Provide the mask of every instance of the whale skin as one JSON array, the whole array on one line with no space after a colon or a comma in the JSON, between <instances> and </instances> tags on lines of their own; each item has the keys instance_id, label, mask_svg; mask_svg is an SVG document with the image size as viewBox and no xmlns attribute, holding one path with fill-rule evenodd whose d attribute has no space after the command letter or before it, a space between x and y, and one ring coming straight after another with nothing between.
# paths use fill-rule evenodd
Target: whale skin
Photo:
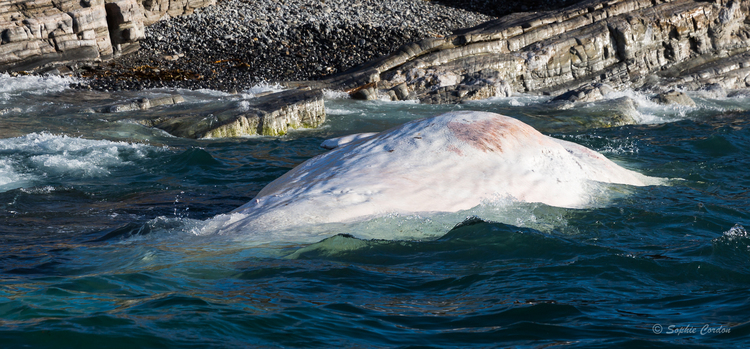
<instances>
[{"instance_id":1,"label":"whale skin","mask_svg":"<svg viewBox=\"0 0 750 349\"><path fill-rule=\"evenodd\" d=\"M595 183L615 183L636 186L660 184L660 180L621 167L600 154L581 145L543 135L530 126L513 118L493 113L459 111L413 121L377 134L350 138L340 146L331 151L308 160L266 186L253 200L233 211L224 228L234 231L259 227L299 226L318 223L344 223L389 214L410 214L432 212L455 212L472 208L488 200L503 198L526 202L537 202L559 207L582 208L590 204Z\"/></svg>"}]
</instances>

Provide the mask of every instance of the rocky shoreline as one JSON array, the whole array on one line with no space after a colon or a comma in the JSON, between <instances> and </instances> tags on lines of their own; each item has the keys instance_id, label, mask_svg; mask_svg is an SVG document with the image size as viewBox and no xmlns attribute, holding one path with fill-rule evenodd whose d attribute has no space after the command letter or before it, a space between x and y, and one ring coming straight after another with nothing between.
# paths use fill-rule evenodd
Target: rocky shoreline
<instances>
[{"instance_id":1,"label":"rocky shoreline","mask_svg":"<svg viewBox=\"0 0 750 349\"><path fill-rule=\"evenodd\" d=\"M177 17L163 16L144 29L144 35L128 39L128 48L138 44L141 50L123 49L121 37L113 58L73 63L69 68L72 75L82 78L72 87L108 91L159 88L211 89L239 93L263 82L308 90L265 96L261 104L220 115L168 115L142 123L186 138L242 136L247 134L282 135L291 127L315 127L325 120L321 89L345 91L357 99L417 100L422 103L446 104L523 93L555 95L552 107L565 109L602 100L609 90L638 89L651 94L654 102L691 105L692 100L681 91L701 91L721 99L735 93L746 93L750 85L750 0L584 0L555 11L519 12L498 18L429 1L413 0L331 0L323 1L303 0L261 1L221 0L215 5L196 9ZM613 103L614 116L602 122L602 127L634 123L635 102L626 98ZM140 23L138 8L148 6L135 0L104 0L104 8L113 8L107 1L119 1L116 14L133 13L124 23ZM26 20L13 33L3 32L1 49L16 40L26 40L21 31L32 27ZM122 107L144 109L170 101L142 99ZM76 19L69 31L86 33L80 14L71 12L63 15ZM543 10L565 5L567 0L555 0L539 5ZM134 33L121 24L118 33Z\"/></svg>"},{"instance_id":2,"label":"rocky shoreline","mask_svg":"<svg viewBox=\"0 0 750 349\"><path fill-rule=\"evenodd\" d=\"M196 10L194 14L161 20L145 28L145 38L140 41L141 49L133 53L99 64L85 66L75 73L84 80L75 87L100 90L136 90L162 87L196 89L205 88L232 92L244 90L263 82L278 82L300 80L317 80L346 70L392 52L404 44L432 37L443 37L459 29L474 26L492 19L493 17L428 1L417 0L355 1L331 0L322 2L310 0L263 1L219 0L216 5Z\"/></svg>"},{"instance_id":3,"label":"rocky shoreline","mask_svg":"<svg viewBox=\"0 0 750 349\"><path fill-rule=\"evenodd\" d=\"M286 86L353 91L353 97L363 99L418 100L423 103L457 103L462 101L523 93L546 94L556 96L576 91L569 95L582 102L591 102L602 96L599 85L609 85L616 90L637 89L653 93L668 93L672 90L704 91L719 98L728 96L727 90L748 90L750 81L750 0L718 0L714 2L687 0L586 0L558 11L515 13L445 37L425 39L402 47L391 55L372 61L349 72L317 81L300 81Z\"/></svg>"}]
</instances>

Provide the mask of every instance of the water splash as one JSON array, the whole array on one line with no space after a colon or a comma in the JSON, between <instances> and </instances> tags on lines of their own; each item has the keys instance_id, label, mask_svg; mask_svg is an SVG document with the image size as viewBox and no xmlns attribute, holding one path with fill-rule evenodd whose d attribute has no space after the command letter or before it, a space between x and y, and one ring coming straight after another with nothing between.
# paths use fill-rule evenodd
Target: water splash
<instances>
[{"instance_id":1,"label":"water splash","mask_svg":"<svg viewBox=\"0 0 750 349\"><path fill-rule=\"evenodd\" d=\"M724 237L729 241L733 241L736 239L748 238L748 234L746 230L743 226L739 224L735 224L734 226L727 231L723 233L723 237Z\"/></svg>"},{"instance_id":2,"label":"water splash","mask_svg":"<svg viewBox=\"0 0 750 349\"><path fill-rule=\"evenodd\" d=\"M244 91L243 92L243 98L253 98L266 93L272 93L284 91L286 88L281 85L277 83L272 84L266 83L260 83Z\"/></svg>"},{"instance_id":3,"label":"water splash","mask_svg":"<svg viewBox=\"0 0 750 349\"><path fill-rule=\"evenodd\" d=\"M0 95L6 100L24 93L28 93L36 95L42 95L54 92L59 92L68 89L71 83L75 83L77 80L73 78L56 76L39 76L33 75L12 77L6 73L0 74Z\"/></svg>"},{"instance_id":4,"label":"water splash","mask_svg":"<svg viewBox=\"0 0 750 349\"><path fill-rule=\"evenodd\" d=\"M323 90L324 98L327 99L349 99L352 97L346 92L338 90L333 90L325 89Z\"/></svg>"},{"instance_id":5,"label":"water splash","mask_svg":"<svg viewBox=\"0 0 750 349\"><path fill-rule=\"evenodd\" d=\"M111 170L132 165L134 161L150 157L154 153L166 149L137 143L117 142L85 139L43 132L33 133L20 137L0 139L0 190L6 191L12 189L32 185L37 180L43 180L47 182L56 178L65 181L78 179L108 176Z\"/></svg>"}]
</instances>

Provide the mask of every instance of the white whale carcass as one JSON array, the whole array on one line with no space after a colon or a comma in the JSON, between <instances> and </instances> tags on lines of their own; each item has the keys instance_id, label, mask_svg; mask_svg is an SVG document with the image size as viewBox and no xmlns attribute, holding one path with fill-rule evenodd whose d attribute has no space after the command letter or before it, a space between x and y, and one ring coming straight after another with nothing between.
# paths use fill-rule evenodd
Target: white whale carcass
<instances>
[{"instance_id":1,"label":"white whale carcass","mask_svg":"<svg viewBox=\"0 0 750 349\"><path fill-rule=\"evenodd\" d=\"M591 200L591 188L595 182L616 183L637 186L659 184L659 180L622 168L598 153L577 144L543 135L531 127L513 118L486 112L451 112L434 117L413 121L387 131L361 138L350 137L352 141L303 163L268 185L250 202L240 207L222 219L223 231L255 230L260 227L291 227L322 223L352 222L381 215L435 212L454 212L472 208L487 200L510 197L515 200L569 208L585 207Z\"/></svg>"}]
</instances>

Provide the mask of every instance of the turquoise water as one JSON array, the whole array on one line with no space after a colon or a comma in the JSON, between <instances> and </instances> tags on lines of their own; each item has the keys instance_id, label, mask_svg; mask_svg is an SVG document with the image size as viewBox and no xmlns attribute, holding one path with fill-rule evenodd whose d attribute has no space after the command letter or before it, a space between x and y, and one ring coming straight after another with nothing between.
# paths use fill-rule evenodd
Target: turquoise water
<instances>
[{"instance_id":1,"label":"turquoise water","mask_svg":"<svg viewBox=\"0 0 750 349\"><path fill-rule=\"evenodd\" d=\"M543 98L525 96L452 106L429 106L409 103L359 102L334 97L327 100L328 120L322 129L298 131L281 138L254 137L231 140L184 140L127 122L127 116L90 113L86 108L134 97L130 94L77 93L66 89L65 80L3 77L1 89L0 146L0 348L317 347L746 347L750 340L748 292L750 288L750 240L744 227L750 220L750 150L749 99L698 100L699 108L658 107L637 96L642 125L591 129L582 120L602 113L608 104L562 111L552 108ZM650 176L669 178L669 185L637 188L612 185L606 204L587 209L565 209L530 203L489 202L469 211L451 215L384 217L356 225L332 227L328 238L300 241L246 242L241 233L229 236L204 233L206 222L251 200L265 185L303 161L325 151L317 146L325 139L350 133L380 131L410 120L456 109L493 111L516 117L547 133L595 149L621 165ZM187 103L176 108L191 110L235 103L239 97L209 91L186 92ZM414 235L429 230L422 239L393 240L394 236ZM361 229L378 238L369 241L353 238Z\"/></svg>"}]
</instances>

